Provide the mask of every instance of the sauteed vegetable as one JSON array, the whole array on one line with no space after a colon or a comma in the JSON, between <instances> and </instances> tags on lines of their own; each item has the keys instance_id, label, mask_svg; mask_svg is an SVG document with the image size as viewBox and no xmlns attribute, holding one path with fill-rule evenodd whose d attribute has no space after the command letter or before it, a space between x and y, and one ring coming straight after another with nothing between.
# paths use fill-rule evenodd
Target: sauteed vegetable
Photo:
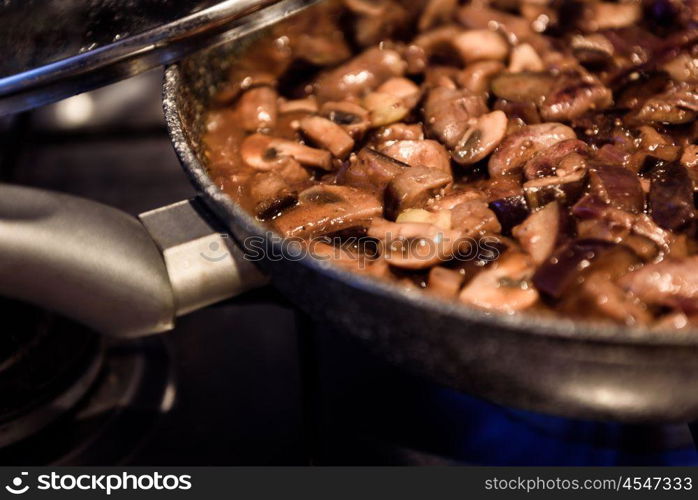
<instances>
[{"instance_id":1,"label":"sauteed vegetable","mask_svg":"<svg viewBox=\"0 0 698 500\"><path fill-rule=\"evenodd\" d=\"M512 314L533 311L665 328L688 328L698 321L698 226L695 199L698 181L698 0L470 0L347 0L330 4L275 28L272 35L258 41L235 66L209 112L206 142L210 174L225 192L280 234L301 239L316 257L333 259L338 265L488 311Z\"/></svg>"}]
</instances>

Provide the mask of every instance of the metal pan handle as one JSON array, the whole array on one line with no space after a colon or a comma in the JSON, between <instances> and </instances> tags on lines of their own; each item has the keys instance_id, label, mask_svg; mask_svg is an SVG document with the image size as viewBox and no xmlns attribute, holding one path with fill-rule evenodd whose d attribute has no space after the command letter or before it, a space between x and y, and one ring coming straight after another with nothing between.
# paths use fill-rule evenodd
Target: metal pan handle
<instances>
[{"instance_id":1,"label":"metal pan handle","mask_svg":"<svg viewBox=\"0 0 698 500\"><path fill-rule=\"evenodd\" d=\"M220 232L198 199L185 201L140 215L139 220L111 207L77 197L41 190L0 184L0 295L36 304L76 320L101 333L117 336L132 337L170 330L178 316L266 284L266 279L251 262L247 261L233 240Z\"/></svg>"}]
</instances>

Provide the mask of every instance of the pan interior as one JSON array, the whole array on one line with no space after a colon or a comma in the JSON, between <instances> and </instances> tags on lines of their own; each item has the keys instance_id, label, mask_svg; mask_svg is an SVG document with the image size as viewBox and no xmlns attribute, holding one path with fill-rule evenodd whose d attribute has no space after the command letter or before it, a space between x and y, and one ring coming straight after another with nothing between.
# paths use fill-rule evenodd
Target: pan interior
<instances>
[{"instance_id":1,"label":"pan interior","mask_svg":"<svg viewBox=\"0 0 698 500\"><path fill-rule=\"evenodd\" d=\"M242 231L247 235L266 236L267 229L228 197L209 178L206 171L206 157L202 140L205 129L206 114L213 97L226 81L230 70L260 38L268 35L270 30L262 30L234 42L194 55L167 69L163 94L165 112L172 140L184 167L212 210L229 224L234 231ZM427 309L432 313L456 317L464 322L503 328L524 335L618 344L677 346L698 345L698 331L662 331L638 327L629 328L604 322L589 322L545 315L523 314L512 316L492 314L472 309L466 306L432 298L421 293L402 290L390 284L348 272L307 256L300 263L324 275L328 279L341 280L362 292L399 299L408 307ZM282 254L287 250L278 242L272 242ZM294 22L289 18L285 23Z\"/></svg>"}]
</instances>

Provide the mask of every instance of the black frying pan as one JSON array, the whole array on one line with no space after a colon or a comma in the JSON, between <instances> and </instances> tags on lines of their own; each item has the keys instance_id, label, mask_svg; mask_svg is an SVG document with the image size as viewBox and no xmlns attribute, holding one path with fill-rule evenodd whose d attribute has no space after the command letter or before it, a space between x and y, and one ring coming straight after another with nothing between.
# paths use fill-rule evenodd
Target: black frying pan
<instances>
[{"instance_id":1,"label":"black frying pan","mask_svg":"<svg viewBox=\"0 0 698 500\"><path fill-rule=\"evenodd\" d=\"M209 99L226 76L228 68L254 39L249 39L193 56L167 69L163 92L167 123L178 157L200 194L195 202L145 216L143 225L106 207L48 193L5 187L0 191L0 293L39 303L68 314L100 330L118 334L140 334L147 330L166 330L175 314L225 297L233 286L239 291L260 282L232 245L227 265L244 263L237 274L221 270L229 277L216 285L223 288L203 299L194 296L210 283L198 276L182 295L173 249L183 252L195 242L209 242L219 223L241 245L251 237L263 240L281 260L267 259L257 263L282 293L313 317L328 321L361 340L391 361L454 388L507 405L573 417L634 422L694 421L698 416L698 392L690 389L698 374L698 336L694 333L653 331L530 316L495 316L412 292L341 270L307 255L299 259L292 246L284 245L222 192L207 177L200 138ZM200 216L208 220L207 226L195 222Z\"/></svg>"}]
</instances>

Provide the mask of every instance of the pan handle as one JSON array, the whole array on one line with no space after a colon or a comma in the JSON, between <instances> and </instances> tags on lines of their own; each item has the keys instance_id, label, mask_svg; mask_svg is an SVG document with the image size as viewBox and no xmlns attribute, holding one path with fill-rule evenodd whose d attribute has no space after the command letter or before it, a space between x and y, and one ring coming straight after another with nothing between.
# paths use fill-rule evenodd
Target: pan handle
<instances>
[{"instance_id":1,"label":"pan handle","mask_svg":"<svg viewBox=\"0 0 698 500\"><path fill-rule=\"evenodd\" d=\"M251 262L247 261L233 240L219 230L198 199L189 200L143 214L139 220L111 207L77 197L36 189L0 184L0 295L25 301L50 309L84 324L98 332L114 336L133 337L166 331L172 328L176 317L263 285L267 280Z\"/></svg>"}]
</instances>

